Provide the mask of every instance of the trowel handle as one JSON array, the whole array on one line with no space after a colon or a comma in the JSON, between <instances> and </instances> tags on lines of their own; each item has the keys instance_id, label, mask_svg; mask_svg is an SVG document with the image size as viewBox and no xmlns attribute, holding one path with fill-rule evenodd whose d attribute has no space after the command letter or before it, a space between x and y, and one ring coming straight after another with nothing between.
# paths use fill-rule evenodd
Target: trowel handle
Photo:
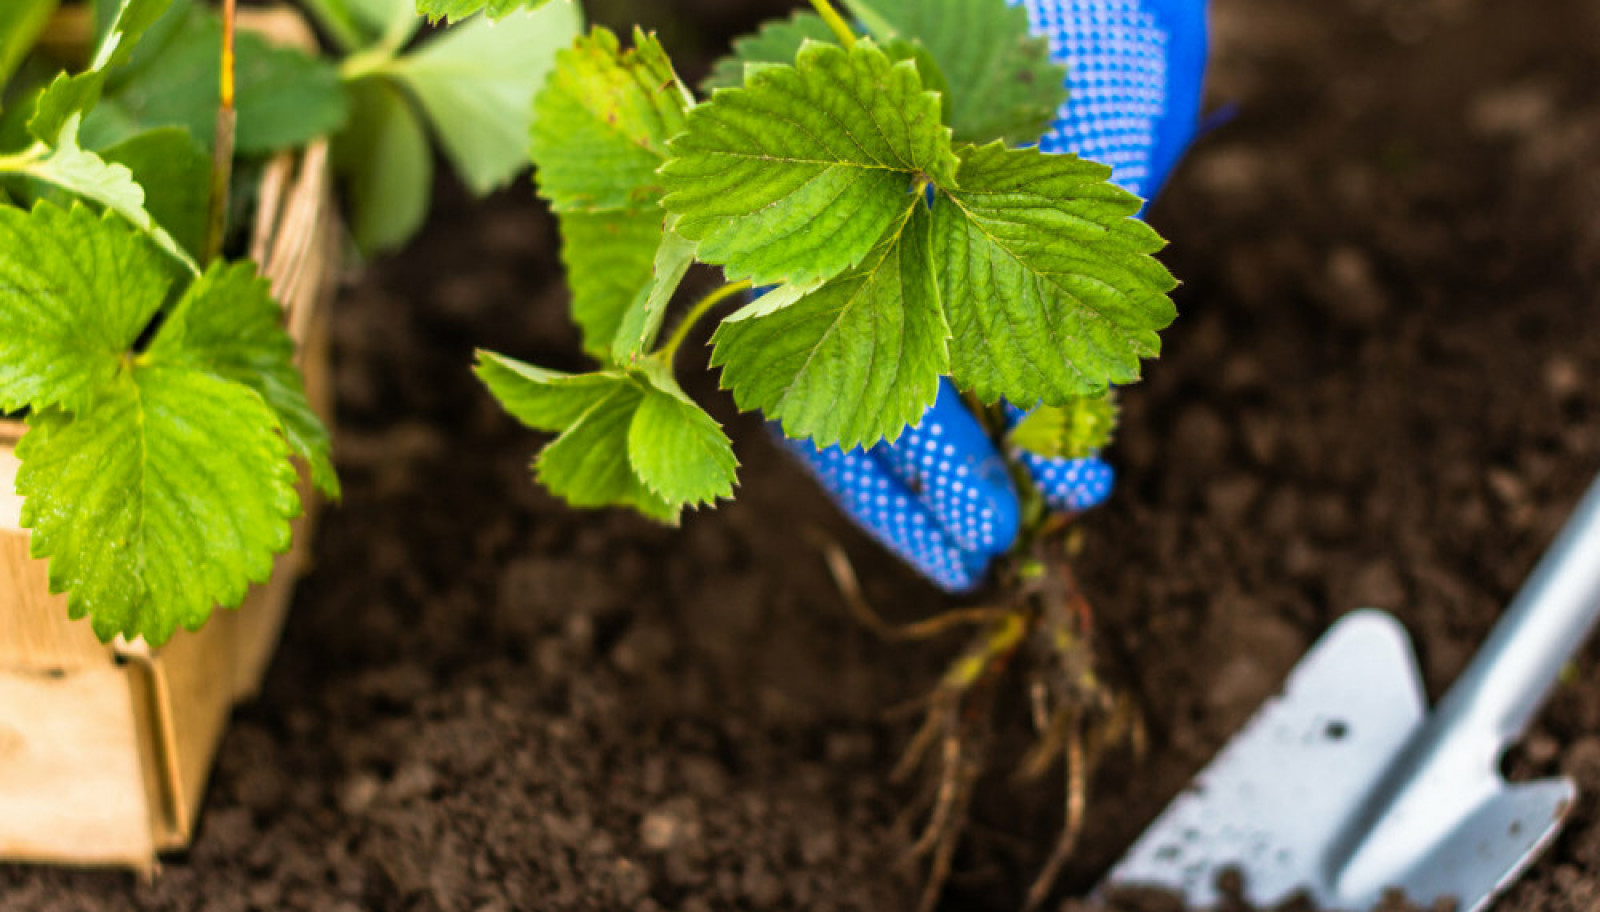
<instances>
[{"instance_id":1,"label":"trowel handle","mask_svg":"<svg viewBox=\"0 0 1600 912\"><path fill-rule=\"evenodd\" d=\"M1600 482L1595 481L1475 657L1437 707L1436 719L1447 731L1456 725L1484 734L1492 733L1501 748L1517 737L1535 715L1568 661L1581 649L1600 612Z\"/></svg>"}]
</instances>

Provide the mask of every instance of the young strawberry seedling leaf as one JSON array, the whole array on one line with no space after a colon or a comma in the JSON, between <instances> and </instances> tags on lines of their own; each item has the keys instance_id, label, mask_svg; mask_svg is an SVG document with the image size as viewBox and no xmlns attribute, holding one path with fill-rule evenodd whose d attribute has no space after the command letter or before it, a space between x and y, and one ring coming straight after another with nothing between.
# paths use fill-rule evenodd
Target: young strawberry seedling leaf
<instances>
[{"instance_id":1,"label":"young strawberry seedling leaf","mask_svg":"<svg viewBox=\"0 0 1600 912\"><path fill-rule=\"evenodd\" d=\"M1031 35L1027 9L1001 0L872 0L871 7L901 37L906 37L926 47L956 91L949 93L954 107L950 121L957 143L986 143L999 139L1015 145L1037 143L1067 100L1066 68L1051 61L1048 41Z\"/></svg>"},{"instance_id":2,"label":"young strawberry seedling leaf","mask_svg":"<svg viewBox=\"0 0 1600 912\"><path fill-rule=\"evenodd\" d=\"M700 505L731 495L737 467L729 441L714 421L684 395L663 368L651 366L639 371L614 370L575 375L537 368L491 352L480 352L477 374L506 409L529 427L560 434L539 454L534 467L540 483L576 507L630 506L655 519L675 525L683 507Z\"/></svg>"},{"instance_id":3,"label":"young strawberry seedling leaf","mask_svg":"<svg viewBox=\"0 0 1600 912\"><path fill-rule=\"evenodd\" d=\"M87 71L75 75L61 74L40 95L29 128L35 139L49 145L56 144L58 136L71 118L80 118L97 103L104 87L108 70L127 61L141 36L165 14L173 0L121 0Z\"/></svg>"},{"instance_id":4,"label":"young strawberry seedling leaf","mask_svg":"<svg viewBox=\"0 0 1600 912\"><path fill-rule=\"evenodd\" d=\"M154 127L183 127L209 151L214 135L219 102L222 24L219 16L206 9L193 9L180 18L155 57L127 74L113 73L100 103L85 117L83 135L94 144L109 145ZM273 46L260 36L246 31L236 36L236 151L243 156L264 155L284 149L302 147L311 140L338 131L348 119L348 107L336 66L297 49Z\"/></svg>"},{"instance_id":5,"label":"young strawberry seedling leaf","mask_svg":"<svg viewBox=\"0 0 1600 912\"><path fill-rule=\"evenodd\" d=\"M542 10L507 15L500 22L478 19L447 30L414 53L398 58L386 72L412 92L429 116L449 158L470 189L481 196L502 185L525 166L531 101L551 70L557 49L567 46L581 29L581 17L575 5L560 1Z\"/></svg>"},{"instance_id":6,"label":"young strawberry seedling leaf","mask_svg":"<svg viewBox=\"0 0 1600 912\"><path fill-rule=\"evenodd\" d=\"M769 67L752 72L746 88L722 90L690 113L686 132L672 142L672 157L662 169L669 190L663 205L679 219L678 232L699 244L699 259L722 266L730 280L749 279L760 285L828 279L859 263L919 200L925 183L954 185L957 161L940 118L941 96L924 90L913 62L896 63L868 41L849 51L818 43L805 45L793 66Z\"/></svg>"},{"instance_id":7,"label":"young strawberry seedling leaf","mask_svg":"<svg viewBox=\"0 0 1600 912\"><path fill-rule=\"evenodd\" d=\"M694 260L695 246L683 238L669 224L660 237L660 245L653 259L650 279L637 294L622 319L611 354L618 364L633 365L654 347L669 303Z\"/></svg>"},{"instance_id":8,"label":"young strawberry seedling leaf","mask_svg":"<svg viewBox=\"0 0 1600 912\"><path fill-rule=\"evenodd\" d=\"M349 85L351 117L346 129L334 144L335 161L348 196L350 229L358 247L367 252L399 246L419 230L427 215L433 181L433 161L425 125L401 91L386 80L368 79Z\"/></svg>"},{"instance_id":9,"label":"young strawberry seedling leaf","mask_svg":"<svg viewBox=\"0 0 1600 912\"><path fill-rule=\"evenodd\" d=\"M207 228L207 204L210 196L209 171L212 159L207 149L183 129L170 127L145 131L102 150L101 155L107 164L127 168L136 184L145 190L144 206L156 224L163 226L183 250L196 257L201 256Z\"/></svg>"},{"instance_id":10,"label":"young strawberry seedling leaf","mask_svg":"<svg viewBox=\"0 0 1600 912\"><path fill-rule=\"evenodd\" d=\"M1063 406L1041 406L1028 413L1011 430L1008 436L1012 445L1032 454L1048 459L1074 460L1086 458L1109 446L1118 420L1118 409L1114 390L1101 397L1081 397Z\"/></svg>"},{"instance_id":11,"label":"young strawberry seedling leaf","mask_svg":"<svg viewBox=\"0 0 1600 912\"><path fill-rule=\"evenodd\" d=\"M838 39L821 17L812 12L797 11L790 18L766 23L755 33L736 40L733 44L733 53L718 60L702 86L707 93L721 88L737 88L744 86L748 64L768 64L787 65L793 63L801 47L808 40L836 45Z\"/></svg>"},{"instance_id":12,"label":"young strawberry seedling leaf","mask_svg":"<svg viewBox=\"0 0 1600 912\"><path fill-rule=\"evenodd\" d=\"M1177 283L1152 255L1165 244L1151 228L1133 218L1140 206L1138 198L1108 182L1110 168L1066 155L1046 155L1034 149L1012 150L997 143L964 149L958 188L938 197L933 204L934 258L952 332L951 367L956 382L987 404L999 399L1063 406L1075 397L1101 395L1110 385L1137 381L1141 359L1159 355L1159 332L1177 316L1168 294Z\"/></svg>"},{"instance_id":13,"label":"young strawberry seedling leaf","mask_svg":"<svg viewBox=\"0 0 1600 912\"><path fill-rule=\"evenodd\" d=\"M598 28L558 55L556 69L536 100L531 142L540 195L550 201L561 222L563 259L573 292L573 314L583 332L586 351L605 360L615 345L632 350L616 338L625 314L655 273L652 267L662 242L661 179L657 172L668 156L667 140L684 129L685 113L692 103L657 40L641 32L635 34L635 48L623 51L614 33ZM646 330L643 313L633 331L636 338Z\"/></svg>"},{"instance_id":14,"label":"young strawberry seedling leaf","mask_svg":"<svg viewBox=\"0 0 1600 912\"><path fill-rule=\"evenodd\" d=\"M930 259L931 218L920 203L906 213L907 227L895 231L858 265L797 302L765 315L747 318L742 313L723 322L716 332L712 364L723 368L723 384L733 391L740 409L758 409L770 419L781 421L786 434L855 447L898 435L902 428L918 419L937 395L939 377L949 371L949 335Z\"/></svg>"},{"instance_id":15,"label":"young strawberry seedling leaf","mask_svg":"<svg viewBox=\"0 0 1600 912\"><path fill-rule=\"evenodd\" d=\"M236 606L251 583L265 580L275 555L289 547L290 521L301 509L291 451L307 458L321 487L335 491L325 432L312 415L290 361L293 347L279 325L280 311L251 267L215 265L184 293L143 351L137 347L168 296L166 264L145 238L115 215L97 216L81 205L65 211L45 202L30 211L0 208L0 351L0 408L28 407L30 430L16 450L22 465L16 481L34 556L49 559L51 591L68 591L71 616L87 616L102 640L120 634L162 644L178 627L197 628L218 604Z\"/></svg>"}]
</instances>

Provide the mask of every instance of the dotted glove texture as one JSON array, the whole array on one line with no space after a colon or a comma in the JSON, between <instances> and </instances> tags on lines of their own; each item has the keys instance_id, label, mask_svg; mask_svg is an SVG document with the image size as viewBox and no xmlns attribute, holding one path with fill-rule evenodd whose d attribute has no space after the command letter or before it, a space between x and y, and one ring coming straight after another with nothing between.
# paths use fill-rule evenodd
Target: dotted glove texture
<instances>
[{"instance_id":1,"label":"dotted glove texture","mask_svg":"<svg viewBox=\"0 0 1600 912\"><path fill-rule=\"evenodd\" d=\"M1049 42L1053 58L1067 65L1070 96L1039 146L1046 153L1071 153L1112 166L1112 180L1136 195L1153 196L1196 133L1206 52L1206 0L1019 0L1029 13L1032 30ZM862 450L818 449L806 441L784 440L849 516L899 557L947 592L964 592L977 587L992 560L1012 547L1020 527L1020 503L1001 456L947 378L933 407L895 442ZM1057 460L1019 453L1050 509L1077 513L1102 503L1112 491L1115 471L1102 459ZM1010 409L1013 421L1023 413Z\"/></svg>"}]
</instances>

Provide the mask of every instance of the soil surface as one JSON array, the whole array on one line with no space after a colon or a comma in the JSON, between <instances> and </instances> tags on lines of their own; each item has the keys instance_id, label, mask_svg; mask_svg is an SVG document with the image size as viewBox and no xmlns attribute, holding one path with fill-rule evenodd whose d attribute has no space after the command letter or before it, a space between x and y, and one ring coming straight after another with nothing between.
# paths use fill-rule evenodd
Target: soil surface
<instances>
[{"instance_id":1,"label":"soil surface","mask_svg":"<svg viewBox=\"0 0 1600 912\"><path fill-rule=\"evenodd\" d=\"M336 326L343 505L328 514L282 648L258 702L240 709L223 746L198 840L151 884L126 874L0 866L0 907L9 912L126 910L516 912L523 910L890 910L912 902L893 822L912 796L887 778L914 725L885 711L930 689L961 641L886 645L850 618L804 529L818 528L848 549L871 600L895 620L925 617L952 605L857 534L704 376L693 390L730 424L744 463L740 501L668 531L624 514L575 513L532 486L525 467L539 440L497 411L466 370L475 345L577 368L550 220L522 182L483 205L447 188L428 231L406 254L373 264L341 300ZM1117 760L1093 782L1088 829L1058 895L1072 905L1340 614L1365 605L1393 610L1411 629L1434 697L1457 675L1600 465L1600 4L1579 0L1329 0L1321 3L1215 0L1211 101L1230 113L1198 145L1153 213L1180 278L1180 317L1143 384L1125 392L1116 497L1086 520L1081 579L1096 607L1105 675L1136 693L1150 727L1144 761ZM1507 767L1518 777L1570 773L1584 792L1564 834L1497 907L1506 912L1600 908L1600 649L1589 648ZM982 790L944 908L1013 910L1060 827L1061 785L1015 786L1003 767ZM669 43L703 59L763 14L750 3L681 0L650 9ZM711 23L694 48L684 19Z\"/></svg>"}]
</instances>

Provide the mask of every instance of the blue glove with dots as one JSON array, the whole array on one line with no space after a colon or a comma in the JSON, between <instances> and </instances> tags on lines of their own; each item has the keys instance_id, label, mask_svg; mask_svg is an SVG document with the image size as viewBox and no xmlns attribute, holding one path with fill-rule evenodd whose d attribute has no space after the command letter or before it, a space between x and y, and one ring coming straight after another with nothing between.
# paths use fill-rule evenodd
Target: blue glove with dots
<instances>
[{"instance_id":1,"label":"blue glove with dots","mask_svg":"<svg viewBox=\"0 0 1600 912\"><path fill-rule=\"evenodd\" d=\"M1206 54L1206 0L1019 0L1028 11L1033 32L1048 40L1054 60L1067 65L1070 97L1040 144L1042 152L1074 154L1112 166L1112 180L1136 195L1153 196L1196 133ZM786 439L783 443L805 463L847 514L889 549L946 591L965 592L979 584L992 560L1015 544L1022 511L1004 460L947 378L933 406L894 442L849 451ZM1108 498L1115 480L1111 466L1098 457L1058 461L1023 452L1020 457L1051 510L1075 513L1094 507ZM1021 409L1008 408L1010 421L1021 420Z\"/></svg>"}]
</instances>

